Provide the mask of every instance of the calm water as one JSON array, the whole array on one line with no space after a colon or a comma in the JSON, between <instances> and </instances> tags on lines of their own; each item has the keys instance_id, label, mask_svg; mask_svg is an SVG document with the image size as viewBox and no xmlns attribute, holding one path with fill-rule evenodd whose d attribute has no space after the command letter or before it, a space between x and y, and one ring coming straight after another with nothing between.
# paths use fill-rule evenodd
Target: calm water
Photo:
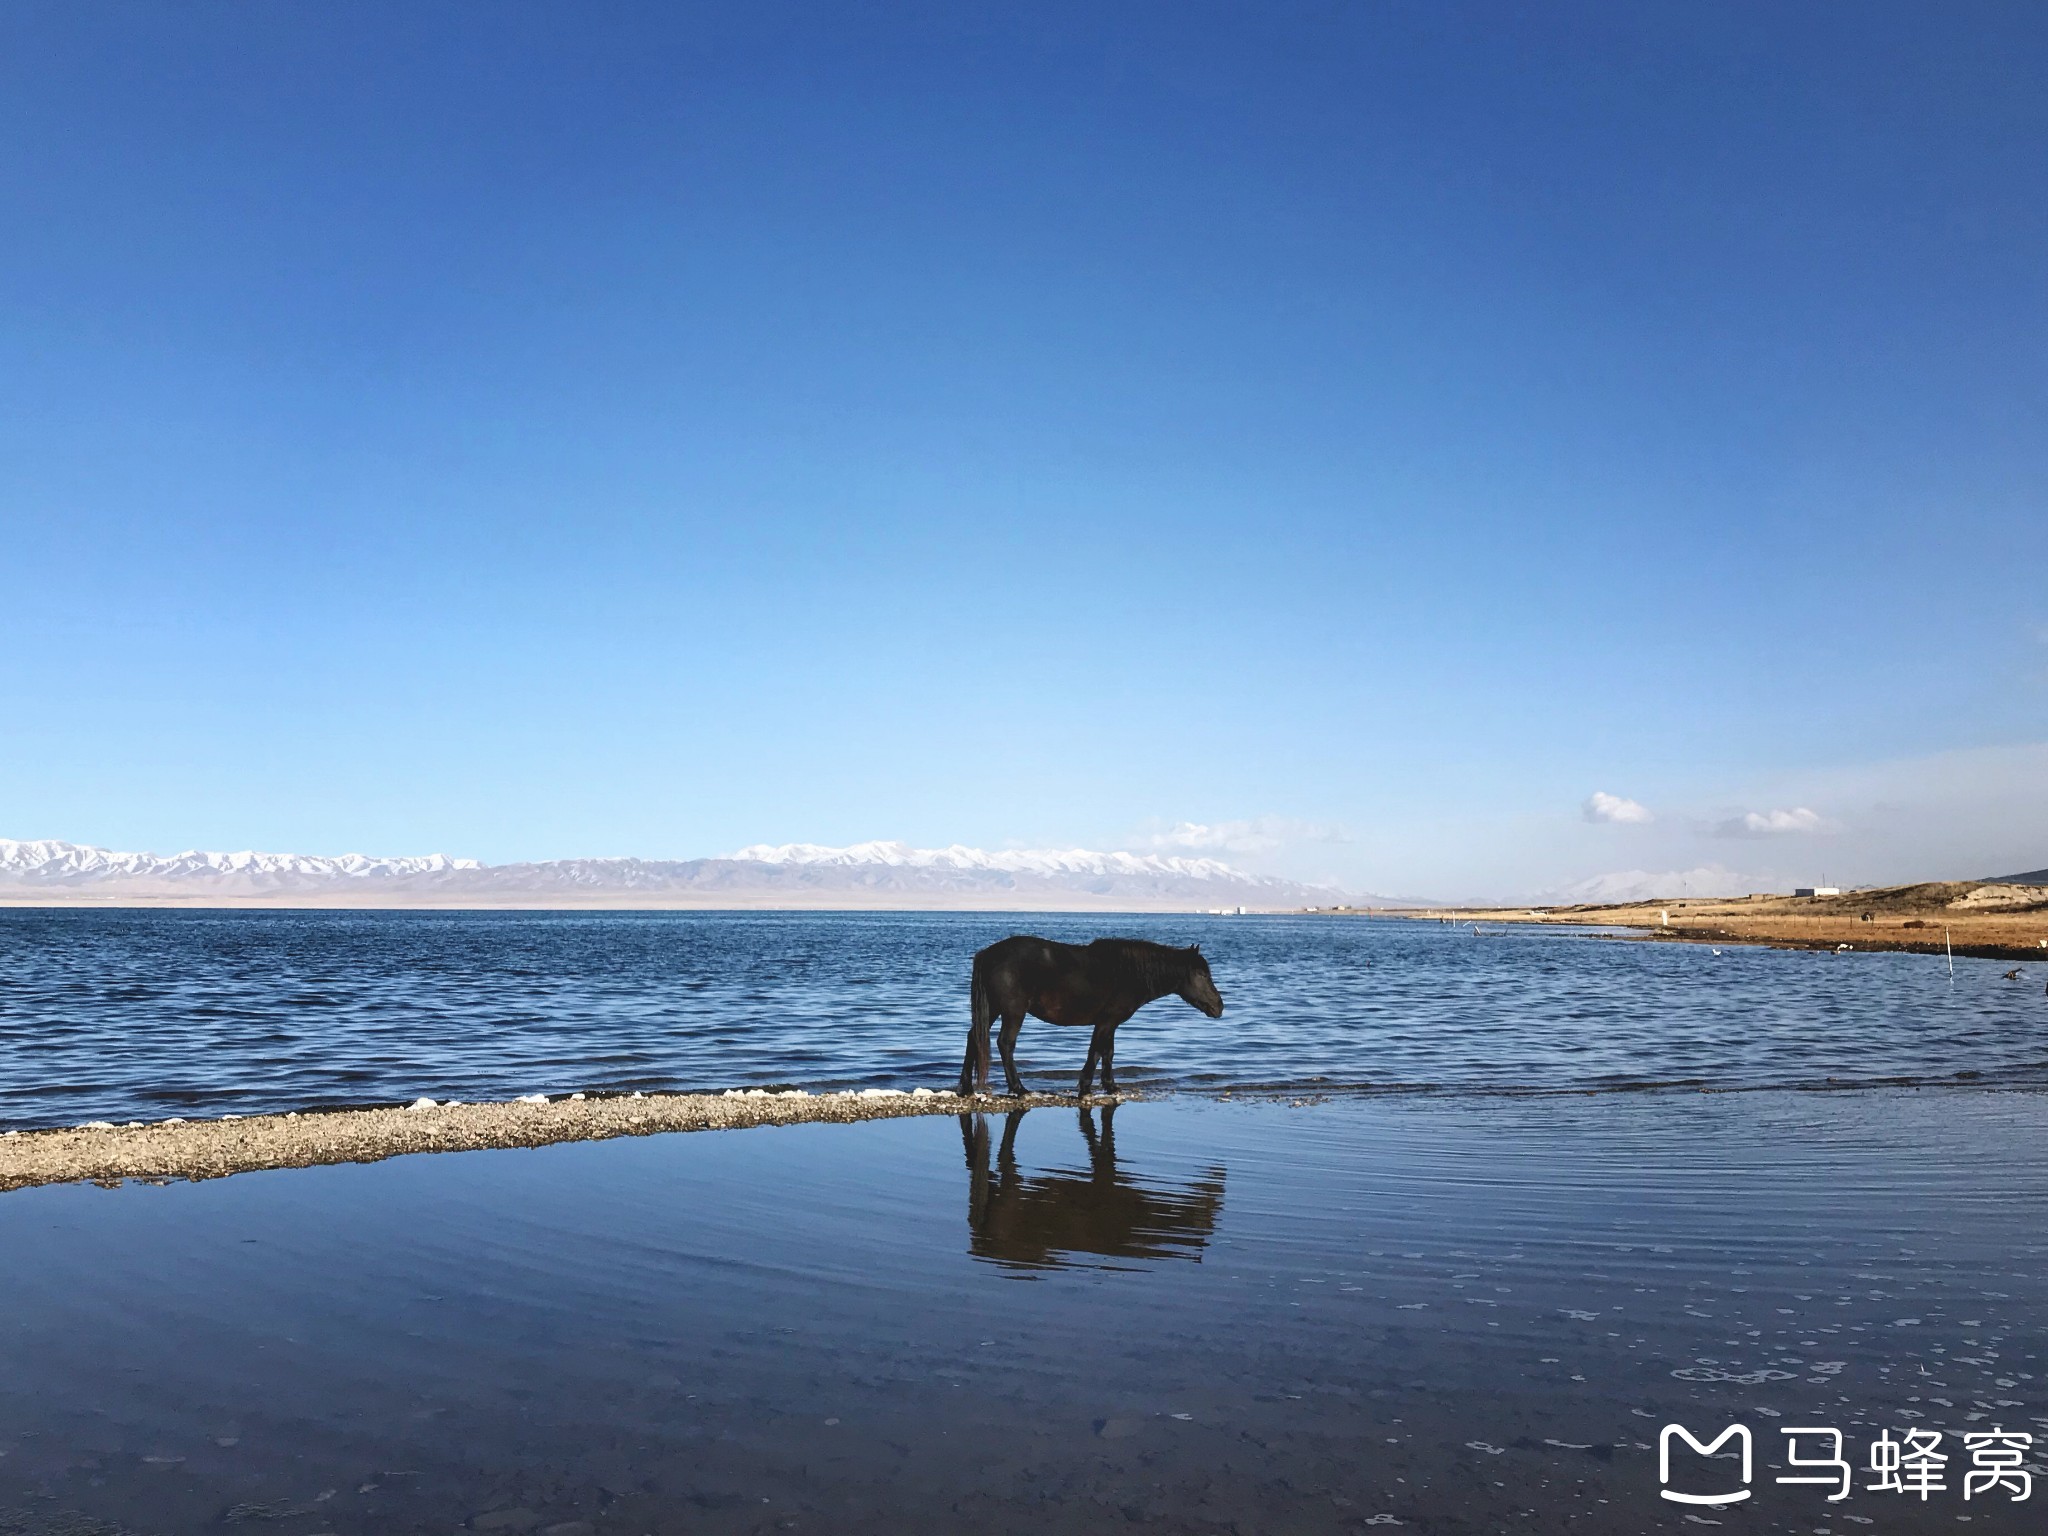
<instances>
[{"instance_id":1,"label":"calm water","mask_svg":"<svg viewBox=\"0 0 2048 1536\"><path fill-rule=\"evenodd\" d=\"M2040 1504L1961 1499L1962 1435L1998 1426L2048 1438L2048 1000L1984 962L1780 953L1356 920L930 916L125 913L0 913L0 1115L14 1125L549 1090L946 1084L958 1070L970 953L1018 927L1076 939L1107 929L1205 946L1230 1009L1219 1022L1164 1002L1127 1025L1119 1063L1135 1083L1206 1090L1122 1106L658 1137L237 1176L203 1183L19 1190L0 1200L0 1536L499 1531L557 1536L1147 1529L1180 1533L1611 1532L2037 1530ZM1941 1430L1952 1472L1931 1500L1783 1486L1786 1423L1839 1427L1859 1470L1879 1432ZM1755 1500L1699 1516L1657 1499L1656 1430L1674 1420L1708 1435L1740 1421L1756 1436ZM1025 1031L1027 1076L1070 1082L1082 1040L1035 1024ZM1783 1090L1831 1091L1544 1093L1680 1083Z\"/></svg>"},{"instance_id":2,"label":"calm water","mask_svg":"<svg viewBox=\"0 0 2048 1536\"><path fill-rule=\"evenodd\" d=\"M2048 1438L2048 1095L1889 1088L1858 1093L1337 1099L1306 1107L1181 1096L1088 1117L1051 1108L962 1126L950 1117L690 1135L248 1175L193 1185L42 1188L0 1198L0 1531L38 1536L264 1531L286 1536L558 1530L558 1536L1140 1529L1176 1533L1469 1532L1824 1531L2038 1532L2042 1499L1962 1498L1963 1434L1996 1426ZM1940 1430L1951 1475L1925 1503L1898 1494L1782 1486L1786 1424L1838 1427L1859 1470L1880 1431ZM1697 1516L1657 1499L1655 1439L1673 1420L1707 1436L1740 1421L1756 1436L1754 1500ZM1726 1481L1729 1468L1693 1459L1681 1481Z\"/></svg>"},{"instance_id":3,"label":"calm water","mask_svg":"<svg viewBox=\"0 0 2048 1536\"><path fill-rule=\"evenodd\" d=\"M1472 932L1433 924L1349 919L965 915L106 912L0 910L0 1122L13 1127L434 1098L769 1085L824 1087L944 1085L956 1079L964 1040L968 960L978 947L1019 929L1077 941L1107 932L1204 945L1229 1010L1213 1022L1171 999L1150 1006L1119 1033L1119 1079L1134 1087L1553 1089L1691 1081L1723 1087L1979 1075L1984 1084L2048 1081L2048 1003L2037 985L2003 982L1994 962L1959 961L1953 985L1942 962L1919 956L1821 954L1652 944L1555 931ZM1086 1046L1082 1034L1031 1023L1021 1039L1026 1076L1036 1086L1069 1087Z\"/></svg>"}]
</instances>

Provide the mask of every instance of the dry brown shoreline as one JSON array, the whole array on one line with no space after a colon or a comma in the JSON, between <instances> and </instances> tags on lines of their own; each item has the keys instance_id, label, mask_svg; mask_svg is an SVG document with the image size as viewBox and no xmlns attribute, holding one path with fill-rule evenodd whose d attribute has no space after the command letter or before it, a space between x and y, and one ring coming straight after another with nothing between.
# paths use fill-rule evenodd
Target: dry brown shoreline
<instances>
[{"instance_id":1,"label":"dry brown shoreline","mask_svg":"<svg viewBox=\"0 0 2048 1536\"><path fill-rule=\"evenodd\" d=\"M1737 898L1691 898L1550 907L1427 909L1375 914L1457 923L1610 926L1644 930L1643 939L1836 951L1890 951L2048 964L2048 888L1973 882L1935 882L1814 897L1759 895Z\"/></svg>"},{"instance_id":2,"label":"dry brown shoreline","mask_svg":"<svg viewBox=\"0 0 2048 1536\"><path fill-rule=\"evenodd\" d=\"M811 1093L750 1090L713 1094L681 1094L524 1101L340 1110L11 1132L0 1136L0 1192L43 1185L87 1181L203 1179L262 1170L377 1161L418 1152L506 1149L672 1132L876 1119L1079 1103L1071 1094L968 1098L928 1090Z\"/></svg>"}]
</instances>

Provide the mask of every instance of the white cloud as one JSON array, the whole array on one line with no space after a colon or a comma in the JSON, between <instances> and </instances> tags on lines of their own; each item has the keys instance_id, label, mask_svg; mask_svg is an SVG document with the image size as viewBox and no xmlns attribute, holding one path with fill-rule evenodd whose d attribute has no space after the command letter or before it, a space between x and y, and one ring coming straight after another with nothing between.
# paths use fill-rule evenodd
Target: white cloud
<instances>
[{"instance_id":1,"label":"white cloud","mask_svg":"<svg viewBox=\"0 0 2048 1536\"><path fill-rule=\"evenodd\" d=\"M1147 840L1154 849L1221 852L1243 855L1267 852L1292 843L1349 841L1340 827L1273 816L1209 823L1179 822L1162 833L1151 835Z\"/></svg>"},{"instance_id":2,"label":"white cloud","mask_svg":"<svg viewBox=\"0 0 2048 1536\"><path fill-rule=\"evenodd\" d=\"M1714 835L1723 837L1754 838L1793 835L1817 834L1834 830L1834 825L1811 809L1803 806L1789 809L1775 809L1763 812L1748 811L1721 821L1713 827Z\"/></svg>"},{"instance_id":3,"label":"white cloud","mask_svg":"<svg viewBox=\"0 0 2048 1536\"><path fill-rule=\"evenodd\" d=\"M1163 849L1218 850L1243 853L1265 851L1279 846L1281 839L1261 829L1253 821L1226 821L1209 824L1181 822L1150 839L1152 846Z\"/></svg>"},{"instance_id":4,"label":"white cloud","mask_svg":"<svg viewBox=\"0 0 2048 1536\"><path fill-rule=\"evenodd\" d=\"M1650 809L1636 801L1597 790L1583 804L1582 813L1586 821L1598 823L1627 824L1647 824L1655 819Z\"/></svg>"}]
</instances>

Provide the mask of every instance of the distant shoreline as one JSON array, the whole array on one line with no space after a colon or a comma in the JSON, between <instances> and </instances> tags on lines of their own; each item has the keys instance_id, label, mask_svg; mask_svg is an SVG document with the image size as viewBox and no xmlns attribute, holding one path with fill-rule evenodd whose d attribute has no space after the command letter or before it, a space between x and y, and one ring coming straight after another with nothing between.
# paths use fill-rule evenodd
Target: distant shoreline
<instances>
[{"instance_id":1,"label":"distant shoreline","mask_svg":"<svg viewBox=\"0 0 2048 1536\"><path fill-rule=\"evenodd\" d=\"M1609 926L1641 930L1640 938L1673 942L1742 945L1837 952L1896 952L2048 964L2048 888L1977 882L1935 882L1814 897L1760 895L1738 898L1690 898L1567 906L1373 910L1369 915L1462 924Z\"/></svg>"}]
</instances>

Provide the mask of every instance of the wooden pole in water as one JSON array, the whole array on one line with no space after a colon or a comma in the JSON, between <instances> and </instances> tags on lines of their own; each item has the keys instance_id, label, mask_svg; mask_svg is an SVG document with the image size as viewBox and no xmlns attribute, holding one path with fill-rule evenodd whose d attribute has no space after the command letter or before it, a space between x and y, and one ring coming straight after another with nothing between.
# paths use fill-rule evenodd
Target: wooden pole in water
<instances>
[{"instance_id":1,"label":"wooden pole in water","mask_svg":"<svg viewBox=\"0 0 2048 1536\"><path fill-rule=\"evenodd\" d=\"M1954 975L1952 941L1949 928L1945 926L1944 933L1948 964L1949 978L1953 983Z\"/></svg>"}]
</instances>

